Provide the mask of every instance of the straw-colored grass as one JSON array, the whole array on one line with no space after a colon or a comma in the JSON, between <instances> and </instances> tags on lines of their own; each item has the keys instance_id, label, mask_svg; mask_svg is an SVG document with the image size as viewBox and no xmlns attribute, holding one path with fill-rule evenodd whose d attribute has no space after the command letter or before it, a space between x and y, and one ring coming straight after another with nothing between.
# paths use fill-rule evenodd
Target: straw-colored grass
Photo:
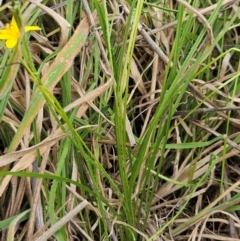
<instances>
[{"instance_id":1,"label":"straw-colored grass","mask_svg":"<svg viewBox=\"0 0 240 241\"><path fill-rule=\"evenodd\" d=\"M216 1L193 0L145 1L126 1L122 0L100 1L21 0L5 3L0 0L0 20L3 28L15 16L19 25L38 25L42 29L37 32L22 33L15 48L11 50L6 48L4 40L0 41L1 60L0 75L0 240L22 240L35 241L56 240L60 241L87 240L149 240L163 241L192 240L197 241L224 240L240 240L239 204L240 200L239 191L240 116L239 79L240 72L239 53L239 18L240 14L239 1L222 0Z\"/></svg>"}]
</instances>

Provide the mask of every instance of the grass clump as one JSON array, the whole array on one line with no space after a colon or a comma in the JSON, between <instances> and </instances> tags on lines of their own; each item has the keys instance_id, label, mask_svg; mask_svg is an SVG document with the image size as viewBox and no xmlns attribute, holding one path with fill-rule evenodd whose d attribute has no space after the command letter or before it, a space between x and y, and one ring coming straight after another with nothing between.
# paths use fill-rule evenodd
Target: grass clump
<instances>
[{"instance_id":1,"label":"grass clump","mask_svg":"<svg viewBox=\"0 0 240 241\"><path fill-rule=\"evenodd\" d=\"M18 1L1 5L1 21L5 24L16 14L20 25L37 25L41 27L40 33L22 34L16 47L12 50L6 49L4 41L0 43L1 52L0 129L1 154L0 159L0 216L1 240L201 240L220 240L224 237L234 240L239 240L239 183L238 179L239 128L238 85L239 69L239 33L238 18L240 11L236 2L220 1L212 5L200 0L189 3L183 0L163 2L131 1L49 1L39 3Z\"/></svg>"}]
</instances>

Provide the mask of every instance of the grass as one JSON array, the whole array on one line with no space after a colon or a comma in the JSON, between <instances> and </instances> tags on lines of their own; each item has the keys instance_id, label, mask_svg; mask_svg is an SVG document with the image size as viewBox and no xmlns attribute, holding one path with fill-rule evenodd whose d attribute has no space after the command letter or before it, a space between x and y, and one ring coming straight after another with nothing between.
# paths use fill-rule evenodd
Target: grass
<instances>
[{"instance_id":1,"label":"grass","mask_svg":"<svg viewBox=\"0 0 240 241\"><path fill-rule=\"evenodd\" d=\"M11 20L13 14L18 16L18 23L41 26L41 32L23 34L14 50L7 49L1 40L0 121L0 218L1 240L160 240L239 240L239 181L238 158L240 150L239 125L239 26L238 19L240 8L230 1L217 1L210 6L206 1L196 0L189 3L183 0L150 2L144 1L48 1L35 4L23 1L16 1L15 8L9 3L1 6L0 19L4 25Z\"/></svg>"}]
</instances>

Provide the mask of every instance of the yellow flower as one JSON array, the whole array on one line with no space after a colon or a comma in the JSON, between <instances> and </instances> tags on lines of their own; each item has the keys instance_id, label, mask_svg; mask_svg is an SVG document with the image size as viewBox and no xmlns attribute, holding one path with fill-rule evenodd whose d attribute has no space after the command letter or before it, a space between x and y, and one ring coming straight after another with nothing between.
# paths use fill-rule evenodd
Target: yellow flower
<instances>
[{"instance_id":1,"label":"yellow flower","mask_svg":"<svg viewBox=\"0 0 240 241\"><path fill-rule=\"evenodd\" d=\"M0 39L2 40L6 40L6 47L9 49L11 49L15 47L17 43L20 36L20 31L16 22L14 18L13 16L11 23L12 24L6 24L6 28L1 30L0 28ZM39 30L41 29L37 26L26 26L25 28L25 32L37 30Z\"/></svg>"}]
</instances>

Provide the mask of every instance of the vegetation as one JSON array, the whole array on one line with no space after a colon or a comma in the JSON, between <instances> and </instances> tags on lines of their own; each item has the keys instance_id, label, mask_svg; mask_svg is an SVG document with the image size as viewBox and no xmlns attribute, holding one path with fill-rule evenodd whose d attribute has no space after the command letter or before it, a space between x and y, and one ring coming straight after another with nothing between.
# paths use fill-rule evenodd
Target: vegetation
<instances>
[{"instance_id":1,"label":"vegetation","mask_svg":"<svg viewBox=\"0 0 240 241\"><path fill-rule=\"evenodd\" d=\"M22 1L7 1L1 5L0 18L3 30L15 18L20 34L16 46L11 49L4 39L0 41L1 56L0 73L0 227L1 240L59 240L165 240L239 240L240 234L239 209L239 156L240 150L239 93L240 89L239 78L240 73L239 54L239 1L222 0L214 1L193 0L145 1L141 0L81 1L66 0ZM42 30L34 32L24 32L24 26L38 25ZM0 40L4 38L0 30Z\"/></svg>"}]
</instances>

